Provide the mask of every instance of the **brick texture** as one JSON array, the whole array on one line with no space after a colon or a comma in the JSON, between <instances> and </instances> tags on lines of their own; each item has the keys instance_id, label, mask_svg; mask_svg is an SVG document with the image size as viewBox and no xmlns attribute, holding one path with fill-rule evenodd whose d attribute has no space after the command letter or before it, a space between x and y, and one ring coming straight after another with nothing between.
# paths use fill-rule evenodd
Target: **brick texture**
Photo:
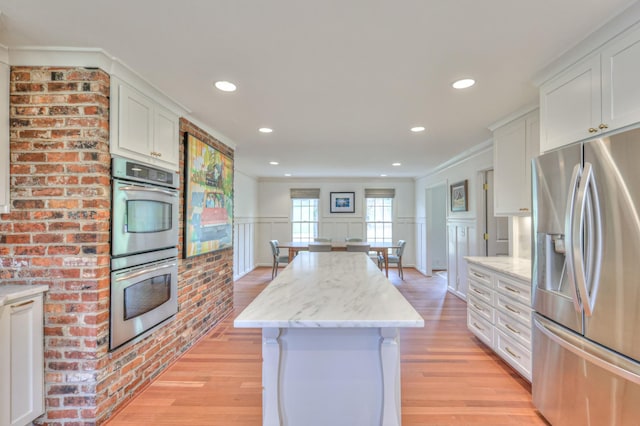
<instances>
[{"instance_id":1,"label":"brick texture","mask_svg":"<svg viewBox=\"0 0 640 426\"><path fill-rule=\"evenodd\" d=\"M0 284L49 285L50 289L45 298L45 397L46 413L35 422L44 425L99 425L147 385L227 314L232 309L232 248L179 261L179 313L148 336L108 353L110 261L110 218L111 204L109 138L109 74L97 69L37 67L12 67L10 99L11 213L0 216ZM181 136L188 131L233 158L233 151L183 118L181 122ZM184 159L184 145L181 137L181 154Z\"/></svg>"}]
</instances>

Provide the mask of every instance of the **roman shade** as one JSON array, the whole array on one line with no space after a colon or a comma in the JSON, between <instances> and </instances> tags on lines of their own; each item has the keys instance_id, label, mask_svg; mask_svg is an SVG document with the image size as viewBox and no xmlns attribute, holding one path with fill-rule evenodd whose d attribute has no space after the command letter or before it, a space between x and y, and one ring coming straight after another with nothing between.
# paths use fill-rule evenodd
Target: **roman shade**
<instances>
[{"instance_id":1,"label":"roman shade","mask_svg":"<svg viewBox=\"0 0 640 426\"><path fill-rule=\"evenodd\" d=\"M395 198L395 188L377 188L373 189L369 188L365 188L365 198Z\"/></svg>"},{"instance_id":2,"label":"roman shade","mask_svg":"<svg viewBox=\"0 0 640 426\"><path fill-rule=\"evenodd\" d=\"M320 199L320 188L290 188L290 195L291 199Z\"/></svg>"}]
</instances>

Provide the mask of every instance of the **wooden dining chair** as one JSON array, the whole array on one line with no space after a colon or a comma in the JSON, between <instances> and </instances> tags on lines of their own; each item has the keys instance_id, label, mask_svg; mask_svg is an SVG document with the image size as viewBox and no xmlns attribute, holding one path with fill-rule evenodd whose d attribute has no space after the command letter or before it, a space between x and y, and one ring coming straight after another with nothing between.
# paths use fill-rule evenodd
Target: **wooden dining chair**
<instances>
[{"instance_id":1,"label":"wooden dining chair","mask_svg":"<svg viewBox=\"0 0 640 426\"><path fill-rule=\"evenodd\" d=\"M388 264L397 264L398 269L398 273L401 279L403 280L402 258L405 246L406 246L406 240L399 240L397 244L399 248L396 248L395 253L391 255L388 255ZM378 257L378 264L382 270L382 265L384 265L384 258L381 254Z\"/></svg>"},{"instance_id":2,"label":"wooden dining chair","mask_svg":"<svg viewBox=\"0 0 640 426\"><path fill-rule=\"evenodd\" d=\"M314 238L314 242L326 242L330 243L332 240L329 238L323 238L317 237L319 238Z\"/></svg>"},{"instance_id":3,"label":"wooden dining chair","mask_svg":"<svg viewBox=\"0 0 640 426\"><path fill-rule=\"evenodd\" d=\"M363 239L361 238L355 238L347 237L346 239L345 237L345 242L349 243L350 242L363 242Z\"/></svg>"}]
</instances>

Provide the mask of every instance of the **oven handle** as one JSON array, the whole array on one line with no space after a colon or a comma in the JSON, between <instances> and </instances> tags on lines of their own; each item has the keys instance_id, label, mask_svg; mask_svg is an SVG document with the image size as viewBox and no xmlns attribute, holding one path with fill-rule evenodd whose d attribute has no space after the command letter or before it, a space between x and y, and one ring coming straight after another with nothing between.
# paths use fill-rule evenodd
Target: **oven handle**
<instances>
[{"instance_id":1,"label":"oven handle","mask_svg":"<svg viewBox=\"0 0 640 426\"><path fill-rule=\"evenodd\" d=\"M171 264L162 265L154 267L148 268L133 272L123 276L118 277L116 280L118 282L127 280L149 273L161 270L167 268L171 268L177 265L176 263L169 263Z\"/></svg>"},{"instance_id":2,"label":"oven handle","mask_svg":"<svg viewBox=\"0 0 640 426\"><path fill-rule=\"evenodd\" d=\"M122 191L130 191L153 192L160 193L174 197L177 197L178 195L177 191L164 190L164 189L157 188L153 188L134 186L124 186L119 189Z\"/></svg>"}]
</instances>

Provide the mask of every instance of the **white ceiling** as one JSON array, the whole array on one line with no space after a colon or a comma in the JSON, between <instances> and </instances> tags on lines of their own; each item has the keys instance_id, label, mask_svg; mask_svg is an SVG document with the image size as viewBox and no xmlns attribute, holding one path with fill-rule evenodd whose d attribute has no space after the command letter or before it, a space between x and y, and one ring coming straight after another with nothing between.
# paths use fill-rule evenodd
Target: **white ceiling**
<instances>
[{"instance_id":1,"label":"white ceiling","mask_svg":"<svg viewBox=\"0 0 640 426\"><path fill-rule=\"evenodd\" d=\"M289 172L295 177L376 177L385 172L389 177L422 177L439 164L491 138L488 126L513 112L537 103L537 89L531 81L536 73L630 4L631 0L182 0L118 0L98 1L76 0L0 0L0 42L8 47L39 46L89 47L105 49L192 112L192 116L236 142L236 168L255 177L279 177ZM464 76L477 79L477 85L464 91L455 91L450 83ZM211 87L215 80L230 80L239 86L235 93L224 93ZM408 128L418 125L426 126L426 132L414 135ZM272 134L260 134L258 127L273 127Z\"/></svg>"}]
</instances>

